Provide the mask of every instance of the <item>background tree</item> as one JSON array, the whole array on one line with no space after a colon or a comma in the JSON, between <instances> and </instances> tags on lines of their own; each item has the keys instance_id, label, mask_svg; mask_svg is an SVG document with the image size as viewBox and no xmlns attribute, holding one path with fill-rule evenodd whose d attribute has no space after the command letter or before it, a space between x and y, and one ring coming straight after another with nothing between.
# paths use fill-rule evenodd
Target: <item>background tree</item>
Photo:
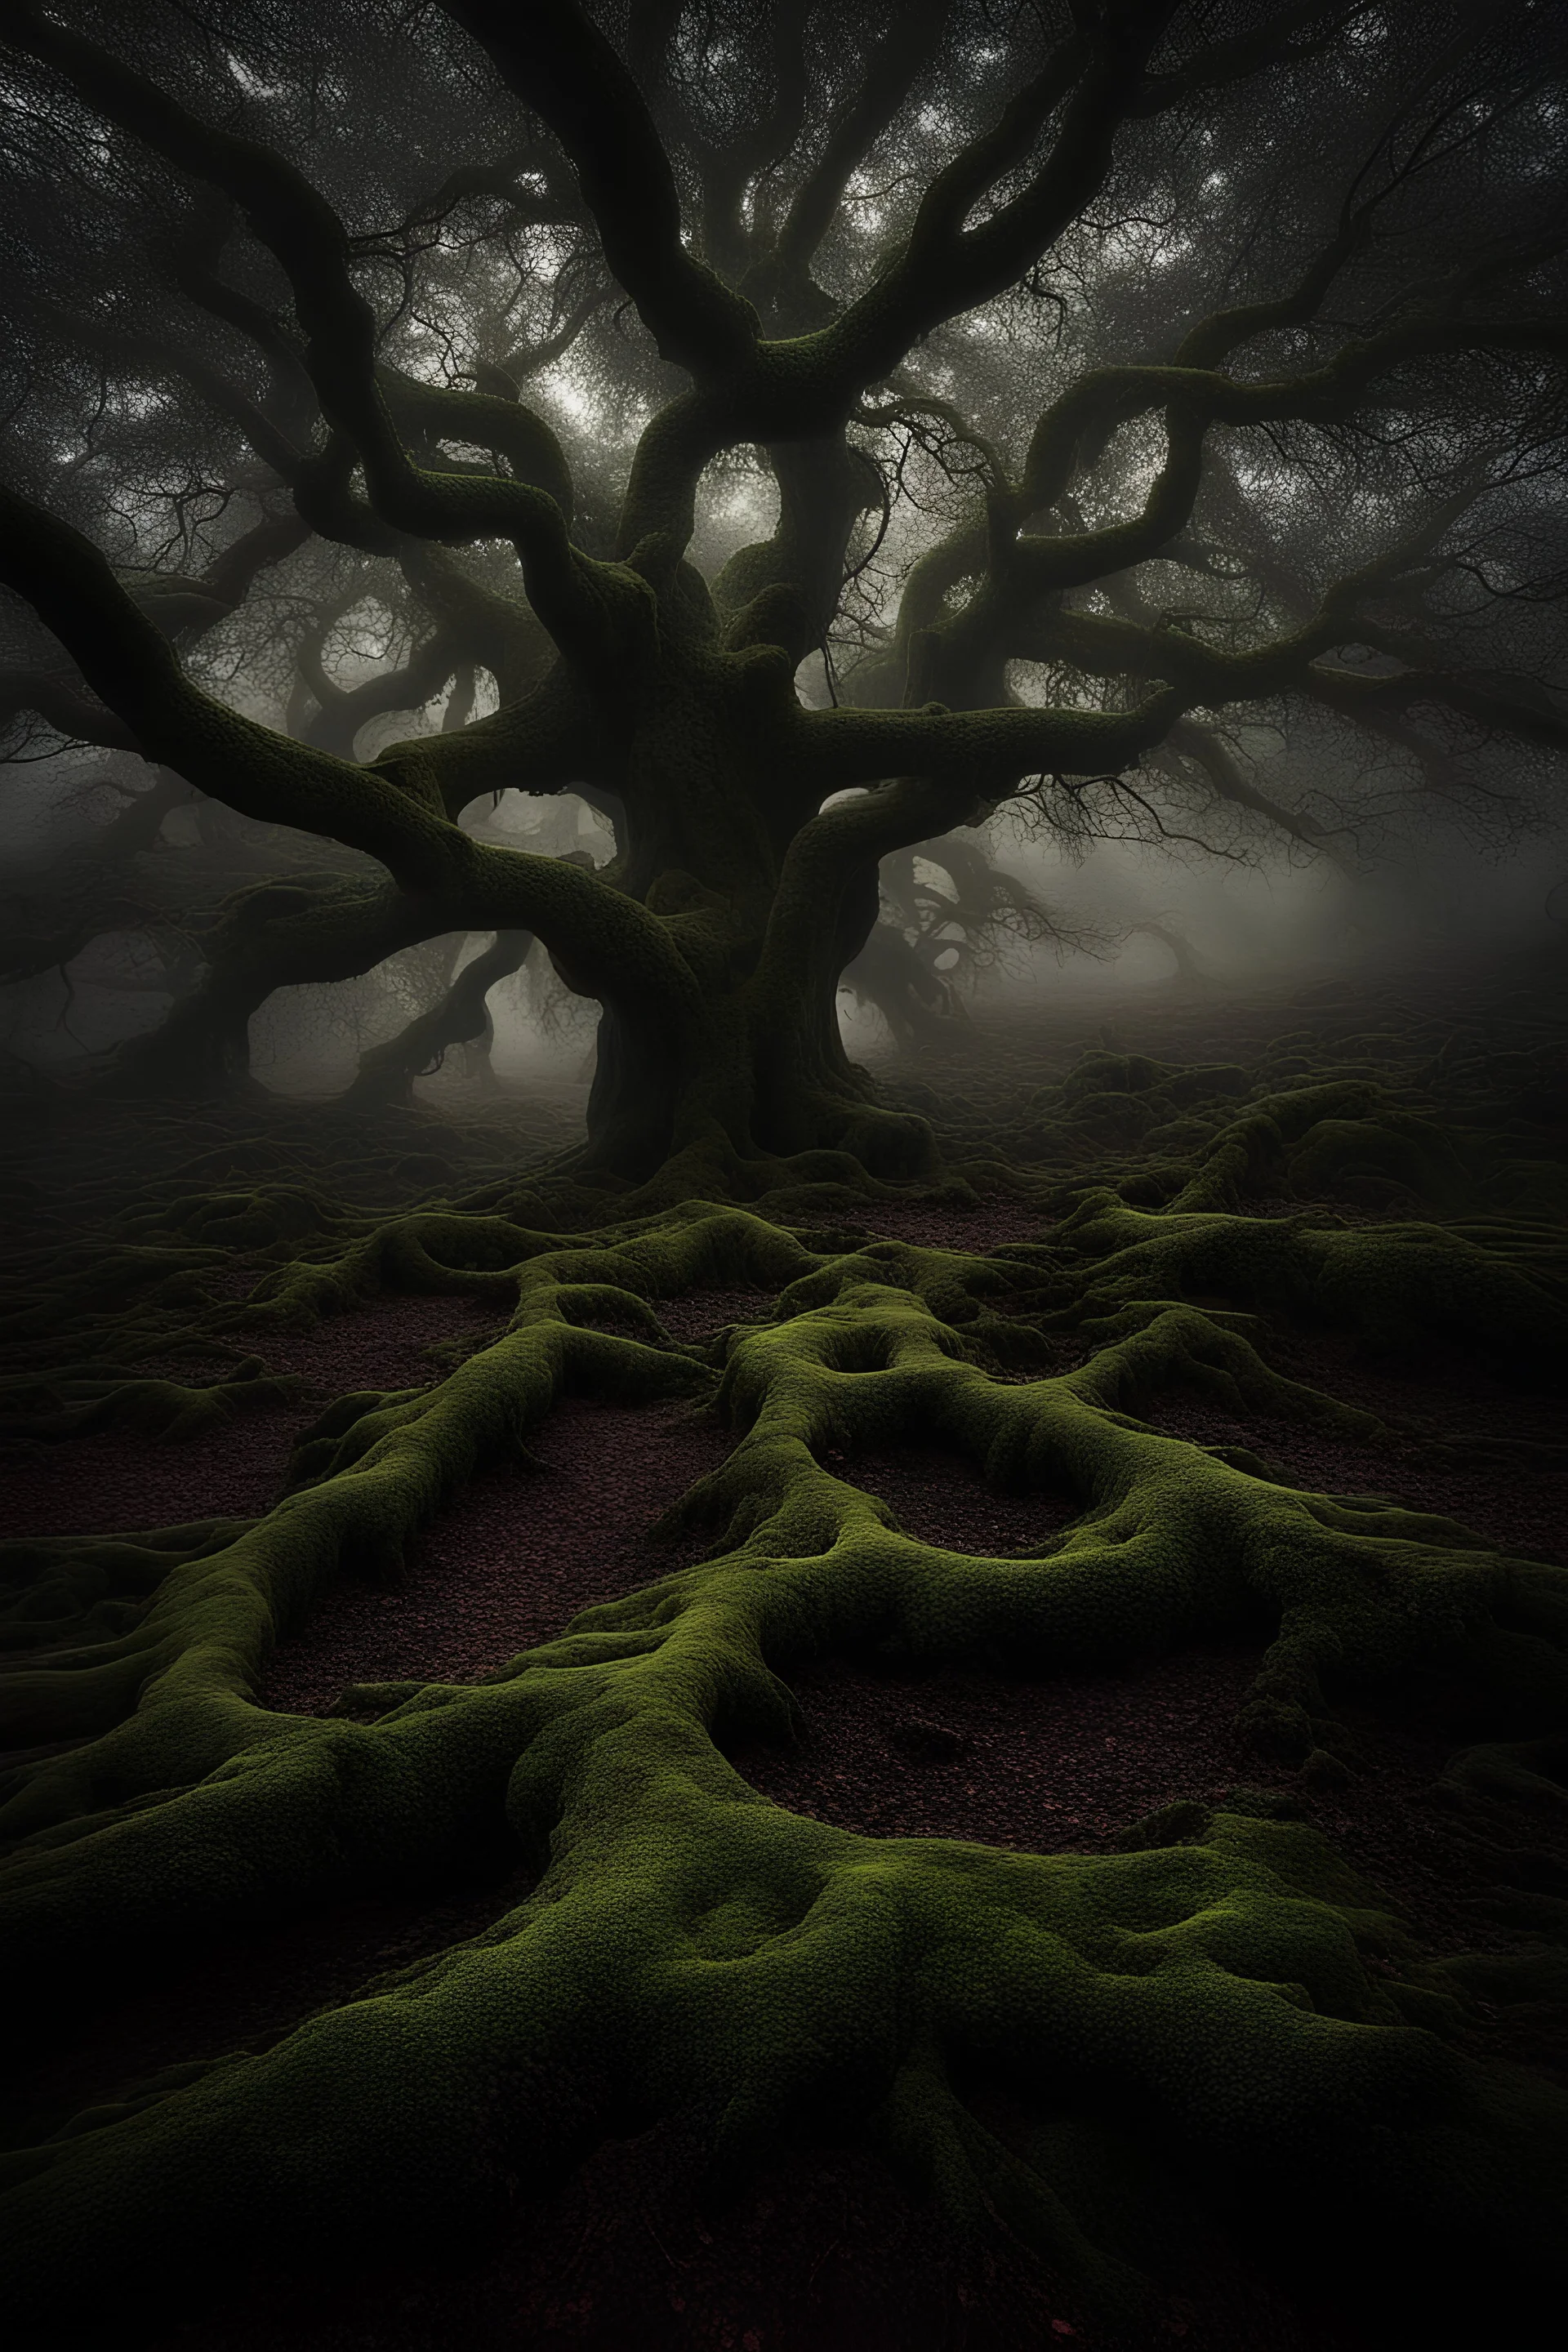
<instances>
[{"instance_id":1,"label":"background tree","mask_svg":"<svg viewBox=\"0 0 1568 2352\"><path fill-rule=\"evenodd\" d=\"M839 975L879 965L905 1024L952 994L877 925L879 865L1013 803L1056 835L1232 840L1248 829L1342 856L1406 805L1507 829L1537 814L1563 753L1558 532L1563 219L1554 136L1563 59L1550 11L1118 5L1064 12L940 5L836 13L832 42L807 5L590 15L570 6L315 13L219 3L195 10L20 9L8 29L7 257L18 338L10 364L5 572L20 597L3 696L30 751L64 739L142 753L157 781L39 890L11 971L63 963L95 932L153 919L132 887L165 803L187 787L248 819L225 905L191 925L205 971L132 1059L133 1082L205 1084L245 1067L247 1022L276 986L357 974L422 939L528 932L604 1013L589 1130L600 1163L638 1173L689 1145L727 1162L829 1144L889 1168L923 1161L924 1131L874 1108L834 1018ZM505 792L583 795L615 824L615 856L597 873L498 840L473 814ZM990 880L950 924L971 961L1008 889ZM335 845L279 894L289 834Z\"/></svg>"}]
</instances>

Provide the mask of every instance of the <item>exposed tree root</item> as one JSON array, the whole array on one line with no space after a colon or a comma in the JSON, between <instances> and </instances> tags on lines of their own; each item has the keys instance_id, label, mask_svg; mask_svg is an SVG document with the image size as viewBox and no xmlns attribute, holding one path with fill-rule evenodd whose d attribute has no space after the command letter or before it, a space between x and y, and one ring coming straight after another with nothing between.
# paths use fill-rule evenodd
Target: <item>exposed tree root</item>
<instances>
[{"instance_id":1,"label":"exposed tree root","mask_svg":"<svg viewBox=\"0 0 1568 2352\"><path fill-rule=\"evenodd\" d=\"M1560 1357L1565 1316L1553 1253L1527 1224L1374 1223L1243 1213L1262 1159L1320 1168L1360 1097L1329 1085L1249 1104L1194 1152L1164 1206L1080 1192L1041 1239L976 1255L867 1235L835 1155L812 1155L761 1209L627 1195L580 1232L581 1179L385 1215L344 1210L301 1183L184 1198L79 1263L46 1252L26 1269L11 1331L55 1358L19 1375L10 1407L58 1432L119 1414L169 1440L286 1392L264 1361L270 1339L389 1291L454 1293L506 1325L425 1387L340 1396L296 1449L288 1491L257 1520L5 1545L7 1739L30 1754L5 1773L3 1968L14 2014L39 2014L97 1965L152 1964L187 1937L434 1878L453 1852L509 1837L539 1873L528 1897L479 1935L315 2017L268 2051L174 2070L2 2159L12 2305L40 2327L138 2289L271 2241L353 2257L395 2235L431 2243L556 2180L613 2118L672 2116L703 2136L716 2188L800 2131L858 2133L963 2231L1022 2239L1101 2327L1136 2331L1156 2307L1162 2258L1137 2221L1139 2164L1158 2148L1217 2201L1267 2208L1279 2242L1350 2262L1373 2243L1404 2270L1441 2258L1445 2294L1500 2262L1549 2273L1568 2146L1568 2101L1537 2077L1479 2065L1454 2043L1468 2001L1551 1990L1560 1905L1545 1895L1527 1948L1435 1964L1319 1832L1240 1793L1217 1810L1181 1788L1113 1853L1036 1855L935 1839L871 1839L773 1806L726 1759L735 1742L791 1738L793 1673L836 1655L1049 1676L1227 1637L1267 1645L1241 1723L1257 1750L1322 1776L1354 1754L1335 1702L1376 1706L1424 1674L1468 1692L1472 1744L1449 1768L1455 1803L1559 1803L1568 1700L1568 1571L1499 1553L1447 1518L1289 1486L1246 1449L1198 1447L1142 1418L1167 1391L1375 1441L1379 1421L1272 1367L1271 1321L1322 1322L1384 1346L1447 1328L1537 1368ZM662 1525L703 1556L572 1623L475 1684L352 1685L331 1717L279 1715L258 1702L269 1654L345 1576L393 1572L422 1528L568 1395L705 1402L736 1442ZM920 1540L856 1482L856 1457L896 1441L951 1450L1010 1491L1072 1496L1071 1522L994 1558ZM679 1302L704 1289L774 1302L710 1339L685 1339ZM245 1353L215 1384L136 1375L134 1362L175 1346ZM1022 2148L981 2124L973 2093L1004 2082L1042 2118ZM244 1300L214 1294L219 1237L274 1261ZM1231 1082L1189 1071L1161 1084L1221 1104Z\"/></svg>"}]
</instances>

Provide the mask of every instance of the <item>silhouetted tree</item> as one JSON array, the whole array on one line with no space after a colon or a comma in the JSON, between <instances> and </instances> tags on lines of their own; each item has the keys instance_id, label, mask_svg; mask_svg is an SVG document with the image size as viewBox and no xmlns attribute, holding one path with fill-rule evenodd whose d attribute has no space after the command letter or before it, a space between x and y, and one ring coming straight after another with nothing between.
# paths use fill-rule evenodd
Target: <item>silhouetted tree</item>
<instances>
[{"instance_id":1,"label":"silhouetted tree","mask_svg":"<svg viewBox=\"0 0 1568 2352\"><path fill-rule=\"evenodd\" d=\"M1537 805L1568 740L1558 700L1563 245L1561 21L1545 8L1096 0L1010 13L974 0L915 0L900 9L772 4L303 8L286 0L48 10L21 0L5 16L9 430L0 562L20 602L0 697L26 738L127 750L247 818L341 845L342 868L279 883L262 871L203 936L205 977L141 1056L142 1073L203 1084L244 1063L246 1023L276 986L344 977L438 935L536 934L569 987L603 1006L589 1136L601 1165L634 1174L689 1148L710 1163L833 1146L894 1171L928 1156L924 1127L878 1107L839 1040L835 995L847 966L898 957L879 922L879 865L1012 804L1054 833L1233 840L1248 825L1339 852L1402 799L1510 826ZM504 792L584 794L615 822L616 856L602 869L479 836L464 814ZM947 986L928 960L903 1001L935 1010ZM112 887L63 930L128 919ZM388 719L429 711L424 730L388 743Z\"/></svg>"}]
</instances>

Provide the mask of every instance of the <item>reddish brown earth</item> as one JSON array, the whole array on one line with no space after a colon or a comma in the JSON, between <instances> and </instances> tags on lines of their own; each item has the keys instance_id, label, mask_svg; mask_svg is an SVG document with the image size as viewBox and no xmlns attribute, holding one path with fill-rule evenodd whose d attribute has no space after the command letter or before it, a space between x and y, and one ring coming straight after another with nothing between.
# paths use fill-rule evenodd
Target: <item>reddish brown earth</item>
<instances>
[{"instance_id":1,"label":"reddish brown earth","mask_svg":"<svg viewBox=\"0 0 1568 2352\"><path fill-rule=\"evenodd\" d=\"M302 1332L268 1336L259 1349L271 1372L303 1374L311 1386L301 1404L241 1419L194 1439L161 1442L111 1428L61 1441L15 1444L0 1455L0 1526L6 1536L140 1531L216 1517L252 1517L265 1512L279 1496L291 1448L327 1401L352 1390L422 1387L443 1374L425 1351L435 1343L461 1337L483 1320L472 1297L392 1297ZM195 1384L222 1375L210 1359L199 1369L186 1357L147 1367L149 1374L185 1378Z\"/></svg>"},{"instance_id":2,"label":"reddish brown earth","mask_svg":"<svg viewBox=\"0 0 1568 2352\"><path fill-rule=\"evenodd\" d=\"M666 1298L653 1302L661 1323L673 1339L686 1344L710 1339L728 1325L767 1321L774 1306L773 1294L752 1288L700 1290L680 1298Z\"/></svg>"},{"instance_id":3,"label":"reddish brown earth","mask_svg":"<svg viewBox=\"0 0 1568 2352\"><path fill-rule=\"evenodd\" d=\"M684 1404L609 1405L569 1398L528 1436L529 1464L501 1465L480 1475L429 1529L399 1589L391 1591L350 1586L329 1598L301 1635L279 1646L259 1694L263 1705L282 1712L325 1713L349 1681L477 1680L520 1652L559 1633L581 1609L618 1597L669 1570L674 1557L647 1544L645 1532L700 1477L716 1466L729 1448L724 1433Z\"/></svg>"},{"instance_id":4,"label":"reddish brown earth","mask_svg":"<svg viewBox=\"0 0 1568 2352\"><path fill-rule=\"evenodd\" d=\"M982 1254L1002 1244L1039 1239L1042 1230L1041 1213L1019 1200L994 1195L965 1203L932 1205L880 1201L868 1205L851 1221L875 1234L920 1245L962 1249Z\"/></svg>"},{"instance_id":5,"label":"reddish brown earth","mask_svg":"<svg viewBox=\"0 0 1568 2352\"><path fill-rule=\"evenodd\" d=\"M1526 1559L1568 1565L1568 1470L1548 1463L1488 1458L1485 1453L1428 1436L1394 1434L1388 1443L1360 1444L1326 1431L1257 1415L1233 1416L1208 1399L1173 1394L1148 1406L1145 1416L1153 1426L1205 1446L1245 1448L1293 1486L1310 1493L1388 1499L1411 1509L1452 1518L1491 1546ZM1514 1409L1521 1423L1531 1416L1528 1403L1517 1400Z\"/></svg>"}]
</instances>

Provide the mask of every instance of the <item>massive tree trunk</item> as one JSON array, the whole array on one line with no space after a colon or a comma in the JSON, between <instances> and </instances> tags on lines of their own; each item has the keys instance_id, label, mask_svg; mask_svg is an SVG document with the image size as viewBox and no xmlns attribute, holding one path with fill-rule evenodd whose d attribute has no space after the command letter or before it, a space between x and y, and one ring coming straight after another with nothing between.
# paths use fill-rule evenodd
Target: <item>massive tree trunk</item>
<instances>
[{"instance_id":1,"label":"massive tree trunk","mask_svg":"<svg viewBox=\"0 0 1568 2352\"><path fill-rule=\"evenodd\" d=\"M854 1153L880 1173L910 1173L931 1163L931 1143L922 1125L877 1109L871 1079L847 1057L836 1012L839 978L875 927L879 908L876 857L837 861L802 911L788 852L811 803L763 750L746 762L744 745L725 744L724 692L698 704L689 691L675 698L675 723L661 717L637 760L625 851L606 877L635 892L677 947L692 985L668 996L614 986L601 990L598 1059L587 1115L591 1157L615 1174L644 1177L671 1154L707 1144L727 1162L826 1149ZM556 964L570 986L584 985L559 950Z\"/></svg>"},{"instance_id":2,"label":"massive tree trunk","mask_svg":"<svg viewBox=\"0 0 1568 2352\"><path fill-rule=\"evenodd\" d=\"M934 1148L924 1124L878 1107L872 1079L846 1053L837 1021L836 950L797 987L774 987L754 977L731 978L708 991L686 1016L671 1018L662 1008L612 1002L600 1015L597 1067L587 1111L591 1157L611 1172L645 1177L672 1155L694 1146L711 1146L722 1163L827 1150L849 1153L878 1175L912 1175L934 1165ZM743 948L732 961L744 965Z\"/></svg>"}]
</instances>

